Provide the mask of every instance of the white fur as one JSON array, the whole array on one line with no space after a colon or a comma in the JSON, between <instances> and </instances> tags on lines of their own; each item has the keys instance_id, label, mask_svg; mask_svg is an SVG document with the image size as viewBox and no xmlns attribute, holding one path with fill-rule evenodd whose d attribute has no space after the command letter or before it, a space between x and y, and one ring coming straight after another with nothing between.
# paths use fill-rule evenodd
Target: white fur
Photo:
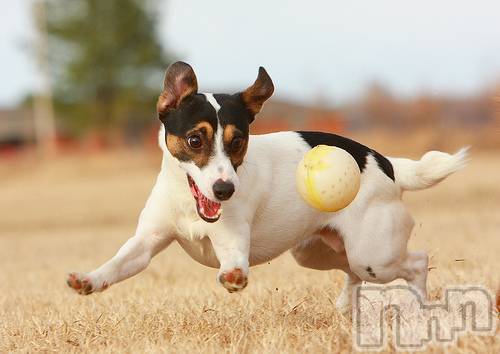
<instances>
[{"instance_id":1,"label":"white fur","mask_svg":"<svg viewBox=\"0 0 500 354\"><path fill-rule=\"evenodd\" d=\"M220 106L216 99L215 98L212 93L205 93L202 95L204 95L209 103L213 106L216 111L217 114L220 109Z\"/></svg>"},{"instance_id":2,"label":"white fur","mask_svg":"<svg viewBox=\"0 0 500 354\"><path fill-rule=\"evenodd\" d=\"M426 153L420 161L390 158L395 170L396 183L382 172L373 156L369 156L361 178L360 190L354 201L344 210L334 213L323 213L312 208L301 199L295 188L295 172L297 164L310 148L296 132L283 132L250 137L247 154L237 173L228 177L240 181L234 197L222 202L223 210L220 220L210 224L199 218L186 178L186 168L171 155L165 144L165 131L161 128L159 140L164 154L162 168L152 192L140 217L136 233L119 251L116 256L94 272L79 276L91 282L94 291L103 290L103 284L110 285L136 274L145 268L153 256L175 240L197 261L208 266L219 268L219 280L231 291L240 290L245 285L224 283L220 278L238 268L246 278L250 266L266 262L289 250L301 265L318 269L343 269L347 274L346 285L336 304L341 309L349 307L351 290L363 280L373 282L386 283L398 278L405 279L426 295L427 255L422 252L407 253L407 242L414 224L401 199L403 190L427 188L464 166L466 155L465 149L454 155L437 152ZM223 151L217 151L210 172L200 170L197 181L206 180L205 193L208 185L216 177L220 166L231 175L226 169Z\"/></svg>"},{"instance_id":3,"label":"white fur","mask_svg":"<svg viewBox=\"0 0 500 354\"><path fill-rule=\"evenodd\" d=\"M426 153L421 160L417 161L401 158L389 158L395 169L396 180L403 190L416 190L428 188L436 184L451 174L463 168L467 162L467 154L468 148L463 148L453 155L447 153L436 151L431 151Z\"/></svg>"}]
</instances>

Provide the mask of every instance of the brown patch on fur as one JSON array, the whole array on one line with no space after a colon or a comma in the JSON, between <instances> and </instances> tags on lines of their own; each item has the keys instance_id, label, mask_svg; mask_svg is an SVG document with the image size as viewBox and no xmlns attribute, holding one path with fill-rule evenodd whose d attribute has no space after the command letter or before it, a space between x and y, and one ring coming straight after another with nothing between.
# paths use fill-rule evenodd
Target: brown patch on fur
<instances>
[{"instance_id":1,"label":"brown patch on fur","mask_svg":"<svg viewBox=\"0 0 500 354\"><path fill-rule=\"evenodd\" d=\"M200 168L208 164L213 148L214 132L212 127L207 121L201 121L183 137L167 133L166 140L166 144L168 149L172 155L181 161L192 161ZM193 134L197 134L201 137L203 144L200 149L193 149L188 145L187 138Z\"/></svg>"},{"instance_id":2,"label":"brown patch on fur","mask_svg":"<svg viewBox=\"0 0 500 354\"><path fill-rule=\"evenodd\" d=\"M211 142L213 141L214 133L213 128L210 123L206 121L202 121L198 123L197 123L193 129L189 131L188 135L193 132L197 131L201 131L205 134L207 139Z\"/></svg>"},{"instance_id":3,"label":"brown patch on fur","mask_svg":"<svg viewBox=\"0 0 500 354\"><path fill-rule=\"evenodd\" d=\"M234 136L237 129L234 124L228 124L224 127L223 136L224 145L229 144L232 140Z\"/></svg>"},{"instance_id":4,"label":"brown patch on fur","mask_svg":"<svg viewBox=\"0 0 500 354\"><path fill-rule=\"evenodd\" d=\"M223 136L223 143L225 150L228 154L231 162L234 167L241 165L245 156L248 144L248 140L239 129L237 129L234 124L229 124L224 127ZM243 138L243 145L239 150L235 151L232 150L232 142L235 137Z\"/></svg>"},{"instance_id":5,"label":"brown patch on fur","mask_svg":"<svg viewBox=\"0 0 500 354\"><path fill-rule=\"evenodd\" d=\"M260 112L263 104L268 98L270 98L274 91L274 87L273 83L271 79L264 68L260 67L257 79L252 86L248 87L241 95L242 99L251 113L255 115Z\"/></svg>"}]
</instances>

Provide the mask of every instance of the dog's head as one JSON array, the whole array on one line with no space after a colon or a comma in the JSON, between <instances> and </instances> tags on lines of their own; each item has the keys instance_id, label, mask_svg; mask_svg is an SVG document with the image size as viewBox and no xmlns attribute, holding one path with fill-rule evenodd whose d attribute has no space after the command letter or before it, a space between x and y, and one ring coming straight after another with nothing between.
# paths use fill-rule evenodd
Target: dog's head
<instances>
[{"instance_id":1,"label":"dog's head","mask_svg":"<svg viewBox=\"0 0 500 354\"><path fill-rule=\"evenodd\" d=\"M168 68L165 77L163 91L158 99L157 108L160 119L165 127L166 146L173 157L177 159L181 168L187 173L187 181L195 200L198 212L201 218L208 222L214 222L219 219L221 212L221 202L229 199L238 187L239 182L236 170L242 163L247 149L249 134L249 125L261 109L264 102L272 95L274 88L272 81L264 68L260 67L256 81L244 91L236 94L202 94L198 93L196 76L191 66L183 62L176 62Z\"/></svg>"}]
</instances>

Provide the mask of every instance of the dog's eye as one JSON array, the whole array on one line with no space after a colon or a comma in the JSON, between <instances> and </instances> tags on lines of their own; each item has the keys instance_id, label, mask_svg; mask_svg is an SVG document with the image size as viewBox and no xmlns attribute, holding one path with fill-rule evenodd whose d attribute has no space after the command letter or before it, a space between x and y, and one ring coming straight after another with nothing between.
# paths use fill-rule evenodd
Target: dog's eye
<instances>
[{"instance_id":1,"label":"dog's eye","mask_svg":"<svg viewBox=\"0 0 500 354\"><path fill-rule=\"evenodd\" d=\"M242 147L244 142L243 138L239 137L235 137L231 142L231 150L234 151L239 151Z\"/></svg>"},{"instance_id":2,"label":"dog's eye","mask_svg":"<svg viewBox=\"0 0 500 354\"><path fill-rule=\"evenodd\" d=\"M192 135L187 138L187 142L190 147L194 149L198 149L202 147L202 140L200 136L195 134L193 135Z\"/></svg>"}]
</instances>

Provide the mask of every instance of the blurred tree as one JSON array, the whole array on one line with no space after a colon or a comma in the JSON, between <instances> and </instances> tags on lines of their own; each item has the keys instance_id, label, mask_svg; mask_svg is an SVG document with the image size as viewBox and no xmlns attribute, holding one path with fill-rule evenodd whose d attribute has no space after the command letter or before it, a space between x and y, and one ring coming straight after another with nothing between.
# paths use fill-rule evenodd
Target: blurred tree
<instances>
[{"instance_id":1,"label":"blurred tree","mask_svg":"<svg viewBox=\"0 0 500 354\"><path fill-rule=\"evenodd\" d=\"M100 134L108 139L121 133L128 126L139 128L151 121L155 107L155 101L160 90L164 71L172 57L161 48L157 28L157 1L123 0L47 0L47 32L49 40L49 57L54 86L54 96L57 114L63 127L73 134L80 134L89 130Z\"/></svg>"}]
</instances>

